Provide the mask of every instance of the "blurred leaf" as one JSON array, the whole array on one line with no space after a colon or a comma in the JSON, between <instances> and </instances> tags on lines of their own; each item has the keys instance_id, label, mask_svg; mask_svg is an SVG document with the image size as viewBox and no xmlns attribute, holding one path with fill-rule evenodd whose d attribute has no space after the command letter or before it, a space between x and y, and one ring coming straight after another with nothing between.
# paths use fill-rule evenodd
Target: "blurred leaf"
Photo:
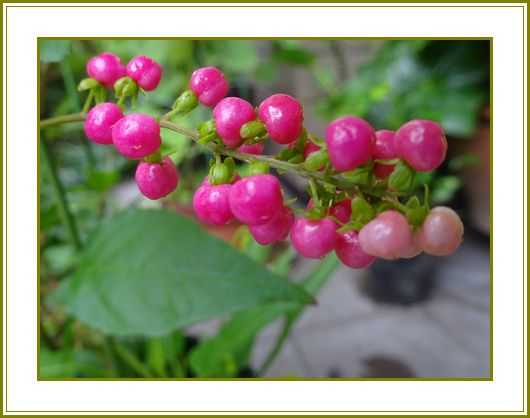
<instances>
[{"instance_id":1,"label":"blurred leaf","mask_svg":"<svg viewBox=\"0 0 530 418\"><path fill-rule=\"evenodd\" d=\"M39 376L42 378L57 378L80 377L104 377L107 373L103 363L96 353L87 350L65 349L58 351L53 351L41 346L40 353L40 361Z\"/></svg>"},{"instance_id":2,"label":"blurred leaf","mask_svg":"<svg viewBox=\"0 0 530 418\"><path fill-rule=\"evenodd\" d=\"M480 163L480 159L478 155L470 153L459 155L454 157L450 160L448 164L451 171L459 171L465 168L476 165Z\"/></svg>"},{"instance_id":3,"label":"blurred leaf","mask_svg":"<svg viewBox=\"0 0 530 418\"><path fill-rule=\"evenodd\" d=\"M218 66L225 71L235 73L247 73L256 69L258 64L258 57L255 44L251 41L242 40L220 41L208 41L208 55L206 59L209 65Z\"/></svg>"},{"instance_id":4,"label":"blurred leaf","mask_svg":"<svg viewBox=\"0 0 530 418\"><path fill-rule=\"evenodd\" d=\"M273 58L281 62L293 65L298 65L307 66L312 64L315 59L315 55L307 49L301 46L299 42L290 40L278 40L274 42Z\"/></svg>"},{"instance_id":5,"label":"blurred leaf","mask_svg":"<svg viewBox=\"0 0 530 418\"><path fill-rule=\"evenodd\" d=\"M435 181L432 187L431 198L433 204L440 204L449 202L460 188L462 184L462 182L460 178L456 176L444 176L435 180Z\"/></svg>"},{"instance_id":6,"label":"blurred leaf","mask_svg":"<svg viewBox=\"0 0 530 418\"><path fill-rule=\"evenodd\" d=\"M40 48L39 55L42 62L46 63L50 63L59 62L65 58L69 54L71 47L72 42L68 40L41 40L39 44Z\"/></svg>"},{"instance_id":7,"label":"blurred leaf","mask_svg":"<svg viewBox=\"0 0 530 418\"><path fill-rule=\"evenodd\" d=\"M57 274L61 274L65 272L72 267L73 267L76 261L76 251L74 247L68 244L61 244L47 247L44 253L44 258L46 262L50 272Z\"/></svg>"},{"instance_id":8,"label":"blurred leaf","mask_svg":"<svg viewBox=\"0 0 530 418\"><path fill-rule=\"evenodd\" d=\"M106 191L116 184L117 184L120 179L120 175L119 171L106 171L90 170L87 175L86 184L92 189L100 192L104 192Z\"/></svg>"}]
</instances>

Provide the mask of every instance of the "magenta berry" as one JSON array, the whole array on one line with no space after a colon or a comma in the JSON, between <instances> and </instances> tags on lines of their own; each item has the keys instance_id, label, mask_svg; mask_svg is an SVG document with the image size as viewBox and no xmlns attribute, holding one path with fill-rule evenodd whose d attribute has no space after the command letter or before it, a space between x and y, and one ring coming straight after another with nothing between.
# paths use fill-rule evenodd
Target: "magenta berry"
<instances>
[{"instance_id":1,"label":"magenta berry","mask_svg":"<svg viewBox=\"0 0 530 418\"><path fill-rule=\"evenodd\" d=\"M406 218L399 212L393 210L389 210L382 213L363 227L359 234L359 241L364 252L373 256L391 260L401 257L411 245L412 237L411 229Z\"/></svg>"},{"instance_id":2,"label":"magenta berry","mask_svg":"<svg viewBox=\"0 0 530 418\"><path fill-rule=\"evenodd\" d=\"M113 103L108 103L102 103L94 106L87 114L84 124L84 130L87 138L96 143L101 144L112 144L112 126L124 116L120 107Z\"/></svg>"},{"instance_id":3,"label":"magenta berry","mask_svg":"<svg viewBox=\"0 0 530 418\"><path fill-rule=\"evenodd\" d=\"M176 189L179 179L179 174L173 162L169 157L165 157L160 163L154 163L142 161L138 164L135 175L135 180L142 194L152 200L159 199L166 196Z\"/></svg>"},{"instance_id":4,"label":"magenta berry","mask_svg":"<svg viewBox=\"0 0 530 418\"><path fill-rule=\"evenodd\" d=\"M112 128L112 136L113 142L117 150L123 155L131 159L139 159L147 156L157 151L161 144L160 127L156 120L153 117L143 114L136 113L127 115L118 121Z\"/></svg>"},{"instance_id":5,"label":"magenta berry","mask_svg":"<svg viewBox=\"0 0 530 418\"><path fill-rule=\"evenodd\" d=\"M86 65L86 69L88 76L98 81L99 83L108 88L112 88L115 82L126 75L126 68L121 62L120 58L114 54L108 52L104 52L91 58Z\"/></svg>"},{"instance_id":6,"label":"magenta berry","mask_svg":"<svg viewBox=\"0 0 530 418\"><path fill-rule=\"evenodd\" d=\"M389 160L397 158L394 141L395 133L389 130L380 130L375 132L375 140L372 151L374 159ZM393 171L395 166L393 165L380 164L376 163L374 166L374 173L377 177L382 179L388 177Z\"/></svg>"},{"instance_id":7,"label":"magenta berry","mask_svg":"<svg viewBox=\"0 0 530 418\"><path fill-rule=\"evenodd\" d=\"M364 252L360 245L357 231L349 231L344 233L338 234L335 251L338 257L344 265L356 269L360 269L368 267L375 259L375 257Z\"/></svg>"},{"instance_id":8,"label":"magenta berry","mask_svg":"<svg viewBox=\"0 0 530 418\"><path fill-rule=\"evenodd\" d=\"M417 171L426 172L434 170L441 165L445 158L447 150L447 142L444 132L440 125L432 121L426 120L412 120L401 126L395 135L395 145L398 156L406 161L411 167Z\"/></svg>"},{"instance_id":9,"label":"magenta berry","mask_svg":"<svg viewBox=\"0 0 530 418\"><path fill-rule=\"evenodd\" d=\"M359 166L369 161L372 156L372 149L375 138L375 132L368 122L360 118L350 116L346 116L338 119L328 125L326 131L326 140L329 156L331 163L336 170L340 172L353 170Z\"/></svg>"},{"instance_id":10,"label":"magenta berry","mask_svg":"<svg viewBox=\"0 0 530 418\"><path fill-rule=\"evenodd\" d=\"M422 248L426 253L436 256L446 256L452 254L458 247L462 241L464 228L460 217L451 209L447 207L434 207L425 219L419 233L419 241Z\"/></svg>"},{"instance_id":11,"label":"magenta berry","mask_svg":"<svg viewBox=\"0 0 530 418\"><path fill-rule=\"evenodd\" d=\"M240 130L242 125L255 119L255 114L254 109L251 104L244 100L236 97L229 97L221 100L214 108L213 113L217 133L225 145L231 148L235 148L239 146L243 140L240 135Z\"/></svg>"},{"instance_id":12,"label":"magenta berry","mask_svg":"<svg viewBox=\"0 0 530 418\"><path fill-rule=\"evenodd\" d=\"M258 143L256 144L244 144L240 146L238 150L241 152L249 154L260 155L263 153L264 148L264 144L262 143Z\"/></svg>"},{"instance_id":13,"label":"magenta berry","mask_svg":"<svg viewBox=\"0 0 530 418\"><path fill-rule=\"evenodd\" d=\"M299 253L305 257L310 258L322 258L336 247L337 236L336 230L338 225L329 218L325 218L318 220L311 220L304 218L297 218L294 223L290 235L292 244Z\"/></svg>"},{"instance_id":14,"label":"magenta berry","mask_svg":"<svg viewBox=\"0 0 530 418\"><path fill-rule=\"evenodd\" d=\"M225 97L229 89L229 85L222 72L218 68L210 66L210 67L199 68L193 72L189 84L189 88L197 97L200 102L205 106L210 107L214 107L219 101Z\"/></svg>"},{"instance_id":15,"label":"magenta berry","mask_svg":"<svg viewBox=\"0 0 530 418\"><path fill-rule=\"evenodd\" d=\"M352 210L351 207L351 199L345 199L339 202L338 202L333 206L330 209L329 213L343 223L348 223L350 220Z\"/></svg>"},{"instance_id":16,"label":"magenta berry","mask_svg":"<svg viewBox=\"0 0 530 418\"><path fill-rule=\"evenodd\" d=\"M232 185L230 184L211 185L206 178L201 185L196 191L193 198L193 206L196 216L201 222L212 225L224 225L235 219L230 208L229 197Z\"/></svg>"},{"instance_id":17,"label":"magenta berry","mask_svg":"<svg viewBox=\"0 0 530 418\"><path fill-rule=\"evenodd\" d=\"M320 151L321 147L317 145L311 141L308 140L305 145L303 153L304 159L307 159L308 156L315 152Z\"/></svg>"},{"instance_id":18,"label":"magenta berry","mask_svg":"<svg viewBox=\"0 0 530 418\"><path fill-rule=\"evenodd\" d=\"M243 223L251 225L263 224L268 222L273 219L283 206L283 198L279 181L275 176L268 174L261 174L244 178L233 184L230 193L230 206L235 217Z\"/></svg>"},{"instance_id":19,"label":"magenta berry","mask_svg":"<svg viewBox=\"0 0 530 418\"><path fill-rule=\"evenodd\" d=\"M274 141L280 144L288 144L296 140L302 131L303 117L303 108L297 100L286 94L276 94L267 98L259 105L258 114L260 119L265 125L270 138Z\"/></svg>"},{"instance_id":20,"label":"magenta berry","mask_svg":"<svg viewBox=\"0 0 530 418\"><path fill-rule=\"evenodd\" d=\"M254 239L261 245L267 245L286 239L289 234L289 232L294 221L294 216L291 210L284 206L269 222L259 225L249 225L249 230Z\"/></svg>"},{"instance_id":21,"label":"magenta berry","mask_svg":"<svg viewBox=\"0 0 530 418\"><path fill-rule=\"evenodd\" d=\"M161 79L163 70L159 63L149 57L141 55L143 56L137 56L130 60L126 68L127 76L135 80L139 87L146 91L152 91L157 87Z\"/></svg>"}]
</instances>

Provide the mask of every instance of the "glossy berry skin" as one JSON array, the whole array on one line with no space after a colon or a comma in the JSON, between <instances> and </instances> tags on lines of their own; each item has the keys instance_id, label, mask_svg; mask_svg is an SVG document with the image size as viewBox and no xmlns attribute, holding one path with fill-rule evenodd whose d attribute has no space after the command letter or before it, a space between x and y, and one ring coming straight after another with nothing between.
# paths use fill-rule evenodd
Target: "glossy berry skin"
<instances>
[{"instance_id":1,"label":"glossy berry skin","mask_svg":"<svg viewBox=\"0 0 530 418\"><path fill-rule=\"evenodd\" d=\"M361 248L357 231L349 231L347 232L338 234L335 250L336 254L343 264L351 268L358 269L366 268L374 262L376 258L364 252Z\"/></svg>"},{"instance_id":2,"label":"glossy berry skin","mask_svg":"<svg viewBox=\"0 0 530 418\"><path fill-rule=\"evenodd\" d=\"M420 239L419 234L420 236L420 232L419 230L414 233L413 234L411 242L409 246L403 250L400 257L410 259L408 258L413 258L419 255L423 252L421 245Z\"/></svg>"},{"instance_id":3,"label":"glossy berry skin","mask_svg":"<svg viewBox=\"0 0 530 418\"><path fill-rule=\"evenodd\" d=\"M263 152L264 148L264 144L262 143L259 143L255 144L244 144L240 146L238 150L243 153L251 154L256 155L261 155Z\"/></svg>"},{"instance_id":4,"label":"glossy berry skin","mask_svg":"<svg viewBox=\"0 0 530 418\"><path fill-rule=\"evenodd\" d=\"M359 166L369 161L372 156L372 149L375 138L375 132L368 122L360 118L350 116L346 116L335 120L326 127L326 140L329 156L331 163L336 170L340 172L353 170Z\"/></svg>"},{"instance_id":5,"label":"glossy berry skin","mask_svg":"<svg viewBox=\"0 0 530 418\"><path fill-rule=\"evenodd\" d=\"M86 71L89 77L94 79L107 88L112 88L115 82L120 78L126 76L126 68L121 62L120 58L114 54L108 52L104 52L91 58L90 58L86 65Z\"/></svg>"},{"instance_id":6,"label":"glossy berry skin","mask_svg":"<svg viewBox=\"0 0 530 418\"><path fill-rule=\"evenodd\" d=\"M379 130L375 132L375 141L373 145L372 156L374 159L389 160L397 158L394 141L395 133L389 130ZM393 171L395 166L375 163L374 168L374 173L378 178L383 179L389 176Z\"/></svg>"},{"instance_id":7,"label":"glossy berry skin","mask_svg":"<svg viewBox=\"0 0 530 418\"><path fill-rule=\"evenodd\" d=\"M336 234L337 224L329 218L325 218L318 220L311 220L304 218L297 218L292 226L290 235L291 241L294 247L298 252L305 257L318 259L323 257L334 249L337 241L337 232Z\"/></svg>"},{"instance_id":8,"label":"glossy berry skin","mask_svg":"<svg viewBox=\"0 0 530 418\"><path fill-rule=\"evenodd\" d=\"M265 125L270 138L274 141L280 144L288 144L296 140L302 131L303 121L303 108L297 100L286 94L275 94L264 100L259 106L258 112L259 118Z\"/></svg>"},{"instance_id":9,"label":"glossy berry skin","mask_svg":"<svg viewBox=\"0 0 530 418\"><path fill-rule=\"evenodd\" d=\"M149 155L157 151L161 144L160 127L156 120L152 117L144 114L134 113L125 116L116 123L112 129L112 137L114 145L119 152L126 157L132 159L140 159Z\"/></svg>"},{"instance_id":10,"label":"glossy berry skin","mask_svg":"<svg viewBox=\"0 0 530 418\"><path fill-rule=\"evenodd\" d=\"M88 113L84 123L84 131L88 139L98 144L112 144L112 126L124 116L120 107L113 103L108 102L95 105Z\"/></svg>"},{"instance_id":11,"label":"glossy berry skin","mask_svg":"<svg viewBox=\"0 0 530 418\"><path fill-rule=\"evenodd\" d=\"M127 76L135 80L139 87L146 91L152 91L158 86L162 76L163 70L160 64L149 57L141 55L143 56L137 56L130 60L126 68Z\"/></svg>"},{"instance_id":12,"label":"glossy berry skin","mask_svg":"<svg viewBox=\"0 0 530 418\"><path fill-rule=\"evenodd\" d=\"M445 158L447 150L447 142L444 132L440 125L432 121L426 120L412 120L401 126L395 135L395 145L398 156L406 161L414 170L422 172L428 172L433 170L440 166Z\"/></svg>"},{"instance_id":13,"label":"glossy berry skin","mask_svg":"<svg viewBox=\"0 0 530 418\"><path fill-rule=\"evenodd\" d=\"M135 180L142 194L152 200L156 200L166 196L176 189L179 181L179 174L173 162L169 157L165 157L160 163L152 163L143 161L138 164L135 175Z\"/></svg>"},{"instance_id":14,"label":"glossy berry skin","mask_svg":"<svg viewBox=\"0 0 530 418\"><path fill-rule=\"evenodd\" d=\"M279 181L275 176L268 174L261 174L259 175L246 177L233 184L230 193L230 206L233 213L236 218L243 223L251 225L257 225L266 223L272 220L283 207L283 198Z\"/></svg>"},{"instance_id":15,"label":"glossy berry skin","mask_svg":"<svg viewBox=\"0 0 530 418\"><path fill-rule=\"evenodd\" d=\"M250 103L242 99L235 97L229 97L221 100L214 108L213 113L217 133L225 145L231 148L235 148L239 146L243 140L240 135L240 130L242 125L255 119L255 114L254 109Z\"/></svg>"},{"instance_id":16,"label":"glossy berry skin","mask_svg":"<svg viewBox=\"0 0 530 418\"><path fill-rule=\"evenodd\" d=\"M229 89L229 85L222 72L216 67L211 66L197 69L192 74L189 84L189 89L195 93L200 103L208 107L214 107L219 101L225 97Z\"/></svg>"},{"instance_id":17,"label":"glossy berry skin","mask_svg":"<svg viewBox=\"0 0 530 418\"><path fill-rule=\"evenodd\" d=\"M289 208L285 207L279 211L275 217L265 224L257 225L249 225L249 230L254 239L261 245L266 245L274 243L278 241L285 240L289 234L289 232L294 221L294 216L292 212Z\"/></svg>"},{"instance_id":18,"label":"glossy berry skin","mask_svg":"<svg viewBox=\"0 0 530 418\"><path fill-rule=\"evenodd\" d=\"M452 254L458 247L462 241L464 229L461 219L453 210L447 207L435 207L430 212L425 219L423 224L419 232L419 241L422 248L427 254L438 256L446 256Z\"/></svg>"},{"instance_id":19,"label":"glossy berry skin","mask_svg":"<svg viewBox=\"0 0 530 418\"><path fill-rule=\"evenodd\" d=\"M232 185L230 184L211 185L206 178L206 179L196 191L193 198L193 206L196 216L201 222L212 225L223 225L227 224L234 219L229 202L229 196Z\"/></svg>"},{"instance_id":20,"label":"glossy berry skin","mask_svg":"<svg viewBox=\"0 0 530 418\"><path fill-rule=\"evenodd\" d=\"M373 256L389 260L400 258L405 251L410 247L412 240L412 232L407 220L401 213L393 210L389 210L382 213L363 227L359 233L359 241L364 252Z\"/></svg>"}]
</instances>

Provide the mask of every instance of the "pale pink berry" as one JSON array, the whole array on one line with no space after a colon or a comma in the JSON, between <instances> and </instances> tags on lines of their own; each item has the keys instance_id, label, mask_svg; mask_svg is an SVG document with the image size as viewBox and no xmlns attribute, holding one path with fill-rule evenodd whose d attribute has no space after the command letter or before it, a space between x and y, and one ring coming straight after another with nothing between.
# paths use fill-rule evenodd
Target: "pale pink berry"
<instances>
[{"instance_id":1,"label":"pale pink berry","mask_svg":"<svg viewBox=\"0 0 530 418\"><path fill-rule=\"evenodd\" d=\"M291 241L295 249L303 256L309 258L322 258L336 247L337 236L336 230L338 225L329 218L325 218L318 220L311 220L304 218L297 218L292 226L290 235Z\"/></svg>"},{"instance_id":2,"label":"pale pink berry","mask_svg":"<svg viewBox=\"0 0 530 418\"><path fill-rule=\"evenodd\" d=\"M284 207L267 223L259 225L249 225L249 230L254 239L261 245L267 245L286 239L289 234L289 232L294 221L294 216L290 208Z\"/></svg>"},{"instance_id":3,"label":"pale pink berry","mask_svg":"<svg viewBox=\"0 0 530 418\"><path fill-rule=\"evenodd\" d=\"M279 181L275 176L268 174L263 174L246 177L233 184L230 193L230 207L235 217L243 223L251 225L262 224L266 223L273 219L283 206L283 198Z\"/></svg>"},{"instance_id":4,"label":"pale pink berry","mask_svg":"<svg viewBox=\"0 0 530 418\"><path fill-rule=\"evenodd\" d=\"M84 130L87 138L96 143L101 144L112 144L112 126L124 116L120 107L113 103L108 102L95 105L88 113L84 123Z\"/></svg>"},{"instance_id":5,"label":"pale pink berry","mask_svg":"<svg viewBox=\"0 0 530 418\"><path fill-rule=\"evenodd\" d=\"M140 55L142 56L137 56L130 60L126 68L127 75L134 80L135 80L139 87L146 91L152 91L158 86L162 76L163 70L160 64L151 58L146 56Z\"/></svg>"},{"instance_id":6,"label":"pale pink berry","mask_svg":"<svg viewBox=\"0 0 530 418\"><path fill-rule=\"evenodd\" d=\"M401 258L413 258L419 255L423 252L421 245L420 239L419 234L420 236L420 232L419 230L415 232L414 231L410 245L402 251Z\"/></svg>"},{"instance_id":7,"label":"pale pink berry","mask_svg":"<svg viewBox=\"0 0 530 418\"><path fill-rule=\"evenodd\" d=\"M375 141L373 145L372 153L374 159L389 160L397 158L394 141L395 133L389 130L379 130L375 132ZM376 163L374 166L374 173L377 177L382 179L388 177L394 169L395 165L389 165Z\"/></svg>"},{"instance_id":8,"label":"pale pink berry","mask_svg":"<svg viewBox=\"0 0 530 418\"><path fill-rule=\"evenodd\" d=\"M382 213L363 227L359 233L359 239L362 249L367 253L374 256L390 260L400 258L405 251L410 247L412 239L412 231L405 216L398 212L393 210L389 210Z\"/></svg>"},{"instance_id":9,"label":"pale pink berry","mask_svg":"<svg viewBox=\"0 0 530 418\"><path fill-rule=\"evenodd\" d=\"M238 150L243 153L258 155L262 155L264 148L264 144L262 143L259 143L255 144L244 144L240 146Z\"/></svg>"},{"instance_id":10,"label":"pale pink berry","mask_svg":"<svg viewBox=\"0 0 530 418\"><path fill-rule=\"evenodd\" d=\"M267 98L259 105L258 114L261 121L265 124L268 134L272 140L280 144L288 144L296 140L302 132L303 120L303 108L297 100L286 94L276 94Z\"/></svg>"},{"instance_id":11,"label":"pale pink berry","mask_svg":"<svg viewBox=\"0 0 530 418\"><path fill-rule=\"evenodd\" d=\"M242 99L235 97L229 97L221 100L214 108L213 113L217 133L225 145L231 148L235 148L239 146L243 140L240 135L240 130L242 125L255 119L255 114L254 109L250 103Z\"/></svg>"},{"instance_id":12,"label":"pale pink berry","mask_svg":"<svg viewBox=\"0 0 530 418\"><path fill-rule=\"evenodd\" d=\"M441 165L445 158L447 150L447 141L443 130L440 125L432 121L426 120L412 120L401 126L395 135L395 145L398 156L406 161L411 167L417 171L426 172L434 170Z\"/></svg>"},{"instance_id":13,"label":"pale pink berry","mask_svg":"<svg viewBox=\"0 0 530 418\"><path fill-rule=\"evenodd\" d=\"M135 180L142 194L152 200L159 199L166 196L175 190L179 181L179 174L173 162L169 157L165 157L160 163L152 163L143 161L138 164L135 175Z\"/></svg>"},{"instance_id":14,"label":"pale pink berry","mask_svg":"<svg viewBox=\"0 0 530 418\"><path fill-rule=\"evenodd\" d=\"M86 69L88 76L98 81L99 83L108 88L112 88L115 82L126 75L126 68L121 62L120 58L114 54L108 52L104 52L91 58L90 58L86 65Z\"/></svg>"},{"instance_id":15,"label":"pale pink berry","mask_svg":"<svg viewBox=\"0 0 530 418\"><path fill-rule=\"evenodd\" d=\"M368 122L360 118L347 116L337 119L326 127L326 140L329 156L331 163L336 170L340 172L353 170L359 166L369 161L372 156L372 149L375 138L375 132Z\"/></svg>"},{"instance_id":16,"label":"pale pink berry","mask_svg":"<svg viewBox=\"0 0 530 418\"><path fill-rule=\"evenodd\" d=\"M155 118L144 114L134 113L125 116L116 123L112 129L112 136L113 142L117 150L123 155L131 159L139 159L147 156L157 151L161 144L160 127Z\"/></svg>"},{"instance_id":17,"label":"pale pink berry","mask_svg":"<svg viewBox=\"0 0 530 418\"><path fill-rule=\"evenodd\" d=\"M451 254L458 248L462 241L464 230L463 224L459 216L451 209L447 207L435 207L430 212L425 219L419 233L419 239L422 249L428 254L436 256L446 256Z\"/></svg>"},{"instance_id":18,"label":"pale pink berry","mask_svg":"<svg viewBox=\"0 0 530 418\"><path fill-rule=\"evenodd\" d=\"M219 101L225 97L229 89L229 85L222 72L218 68L210 66L197 69L193 72L189 83L189 87L195 94L200 102L205 106L210 107L214 107Z\"/></svg>"},{"instance_id":19,"label":"pale pink berry","mask_svg":"<svg viewBox=\"0 0 530 418\"><path fill-rule=\"evenodd\" d=\"M352 230L347 232L338 234L337 242L335 248L335 252L342 263L349 267L356 269L366 268L375 261L375 257L364 252L360 245L358 234L357 232Z\"/></svg>"},{"instance_id":20,"label":"pale pink berry","mask_svg":"<svg viewBox=\"0 0 530 418\"><path fill-rule=\"evenodd\" d=\"M225 225L234 219L229 202L229 196L232 185L228 184L211 185L206 178L201 185L196 191L193 198L193 206L196 216L201 222L212 225Z\"/></svg>"}]
</instances>

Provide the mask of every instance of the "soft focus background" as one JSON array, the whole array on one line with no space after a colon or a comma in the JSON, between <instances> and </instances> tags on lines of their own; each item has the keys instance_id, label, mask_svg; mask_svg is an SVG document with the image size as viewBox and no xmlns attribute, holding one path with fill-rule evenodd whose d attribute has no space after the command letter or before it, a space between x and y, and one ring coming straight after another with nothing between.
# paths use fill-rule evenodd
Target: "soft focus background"
<instances>
[{"instance_id":1,"label":"soft focus background","mask_svg":"<svg viewBox=\"0 0 530 418\"><path fill-rule=\"evenodd\" d=\"M366 118L378 129L395 129L411 118L429 118L440 122L448 134L449 156L438 172L421 175L432 188L432 203L452 206L463 217L466 230L464 243L452 257L438 258L423 255L414 259L394 262L379 261L366 271L337 268L318 296L318 305L307 309L295 325L284 346L264 376L285 377L490 377L490 241L490 127L489 123L490 73L490 41L408 41L333 40L311 41L277 40L268 41L220 40L114 40L68 41L48 40L40 43L41 118L79 112L85 97L76 92L77 83L86 76L84 66L89 57L103 51L114 52L125 62L137 54L149 55L164 66L164 78L156 91L140 98L139 110L154 115L165 113L186 85L193 68L209 65L221 67L230 80L231 94L243 97L256 105L271 93L282 92L296 96L304 106L306 128L321 137L328 121L349 113ZM111 147L95 146L87 141L77 125L49 128L43 135L52 164L41 164L40 210L41 246L40 377L168 377L155 354L157 345L142 337L108 342L101 333L65 314L62 310L47 302L48 295L76 268L77 256L64 224L54 185L58 178L67 193L68 205L83 241L111 215L131 206L148 207L162 206L189 216L192 193L206 173L208 156L176 133L162 132L166 149L179 149L175 155L182 177L178 190L162 202L150 202L140 195L132 179L136 164L119 156ZM285 273L296 282L320 263L296 257L287 245L267 249L251 242L235 225L208 230L263 264L282 257ZM254 376L281 330L276 322L259 332L245 367L226 376ZM224 317L179 330L170 340L188 348L171 349L183 352L207 337L215 335ZM302 205L306 200L303 182L290 175L281 178L285 191ZM209 111L201 107L177 122L190 128L209 118ZM279 149L268 143L265 153L275 153ZM174 237L185 243L186 237Z\"/></svg>"}]
</instances>

